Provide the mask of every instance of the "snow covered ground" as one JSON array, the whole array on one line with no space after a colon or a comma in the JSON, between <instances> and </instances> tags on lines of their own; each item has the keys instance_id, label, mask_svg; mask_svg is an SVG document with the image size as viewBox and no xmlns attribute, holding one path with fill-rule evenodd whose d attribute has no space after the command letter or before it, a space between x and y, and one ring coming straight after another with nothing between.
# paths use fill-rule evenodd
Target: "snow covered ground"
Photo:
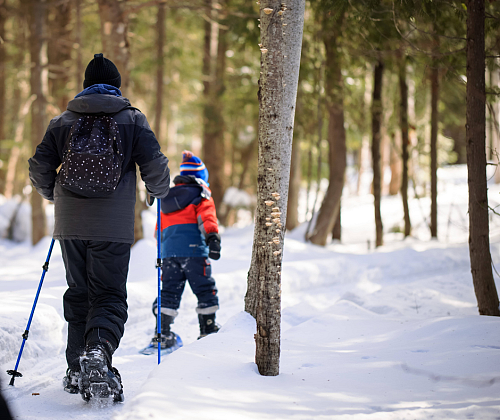
<instances>
[{"instance_id":1,"label":"snow covered ground","mask_svg":"<svg viewBox=\"0 0 500 420\"><path fill-rule=\"evenodd\" d=\"M16 379L14 388L8 386L7 368L13 370L49 246L49 236L35 246L0 240L0 383L15 417L24 420L57 419L234 419L500 419L500 319L478 316L469 265L466 169L461 166L439 170L439 241L431 241L426 222L431 202L426 198L411 200L413 237L404 240L398 230L402 225L402 205L399 197L383 197L382 208L386 245L374 251L373 200L369 195L343 197L343 242L322 248L303 242L305 224L287 234L284 251L282 306L282 332L280 376L260 377L254 363L254 319L243 312L247 273L250 263L253 227L227 229L222 235L222 259L212 262L221 300L218 315L221 332L197 341L196 299L187 287L174 329L184 340L184 348L164 358L158 367L156 357L137 354L152 336L155 321L150 308L156 294L155 243L152 237L155 213L145 213L145 226L150 236L133 246L129 279L129 318L121 345L113 360L122 375L126 403L99 408L63 391L60 383L66 369L64 355L66 332L62 311L62 295L66 288L60 248L55 246L19 369L24 377ZM491 217L491 252L496 269L500 272L500 215ZM490 185L490 206L500 205L500 186Z\"/></svg>"}]
</instances>

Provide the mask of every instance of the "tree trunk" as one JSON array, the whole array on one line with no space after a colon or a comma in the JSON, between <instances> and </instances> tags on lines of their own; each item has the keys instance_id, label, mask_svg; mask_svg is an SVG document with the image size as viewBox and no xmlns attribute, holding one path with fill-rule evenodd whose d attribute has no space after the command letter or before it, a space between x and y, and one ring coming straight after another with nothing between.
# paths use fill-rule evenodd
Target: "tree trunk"
<instances>
[{"instance_id":1,"label":"tree trunk","mask_svg":"<svg viewBox=\"0 0 500 420\"><path fill-rule=\"evenodd\" d=\"M437 222L437 215L438 211L437 206L437 170L438 166L437 159L437 146L438 130L439 116L438 112L439 90L439 71L437 59L434 59L431 71L431 130L430 143L431 163L430 167L431 189L431 220L430 229L432 238L437 238L438 227ZM439 39L437 35L434 38L436 50L439 46Z\"/></svg>"},{"instance_id":2,"label":"tree trunk","mask_svg":"<svg viewBox=\"0 0 500 420\"><path fill-rule=\"evenodd\" d=\"M300 140L295 136L292 147L290 174L290 181L288 191L287 216L286 221L286 230L292 230L299 225L299 214L298 210L301 179L301 163L300 144Z\"/></svg>"},{"instance_id":3,"label":"tree trunk","mask_svg":"<svg viewBox=\"0 0 500 420\"><path fill-rule=\"evenodd\" d=\"M339 50L339 45L342 32L342 25L345 13L341 13L337 21L328 16L323 21L323 38L326 54L325 91L326 105L329 117L328 133L329 153L329 185L321 206L314 229L309 239L314 244L325 246L329 235L332 230L338 215L344 182L346 163L346 137L344 125L343 84L341 61Z\"/></svg>"},{"instance_id":4,"label":"tree trunk","mask_svg":"<svg viewBox=\"0 0 500 420\"><path fill-rule=\"evenodd\" d=\"M409 152L408 115L408 89L406 77L406 57L403 55L399 60L399 76L400 98L400 122L402 145L402 161L403 165L401 189L401 194L403 203L404 215L404 220L405 224L404 229L404 236L406 237L411 234L411 226L408 201L408 170Z\"/></svg>"},{"instance_id":5,"label":"tree trunk","mask_svg":"<svg viewBox=\"0 0 500 420\"><path fill-rule=\"evenodd\" d=\"M332 239L335 240L341 241L341 212L342 208L341 205L341 201L339 204L339 210L337 216L337 218L334 225L332 233Z\"/></svg>"},{"instance_id":6,"label":"tree trunk","mask_svg":"<svg viewBox=\"0 0 500 420\"><path fill-rule=\"evenodd\" d=\"M101 36L104 56L109 59L116 65L121 76L121 93L126 97L129 84L129 77L130 73L128 67L130 59L130 54L128 38L128 14L124 8L128 0L121 1L115 0L98 0L99 9L99 13L101 21ZM143 238L142 217L142 212L145 208L145 203L140 199L139 188L137 184L136 193L134 229L134 243ZM138 178L137 182L141 182Z\"/></svg>"},{"instance_id":7,"label":"tree trunk","mask_svg":"<svg viewBox=\"0 0 500 420\"><path fill-rule=\"evenodd\" d=\"M288 180L290 175L290 158L292 145L293 125L300 58L305 0L292 0L284 7L279 0L263 0L261 4L261 74L259 82L259 142L258 199L251 267L248 276L248 288L245 300L245 310L257 319L256 346L256 361L260 374L266 376L275 376L279 374L281 303L281 268L284 233L282 227L282 220L286 220ZM287 27L284 34L282 28L285 21Z\"/></svg>"},{"instance_id":8,"label":"tree trunk","mask_svg":"<svg viewBox=\"0 0 500 420\"><path fill-rule=\"evenodd\" d=\"M19 111L18 115L14 138L14 144L12 147L7 166L5 186L4 196L8 199L13 197L15 189L15 185L17 165L21 151L25 125L26 127L25 120L31 108L32 103L36 99L36 95L32 94L30 98L28 98L23 106ZM25 97L27 93L21 91L22 96Z\"/></svg>"},{"instance_id":9,"label":"tree trunk","mask_svg":"<svg viewBox=\"0 0 500 420\"><path fill-rule=\"evenodd\" d=\"M30 34L29 38L31 67L30 80L31 93L36 95L36 100L33 102L31 116L31 138L32 154L34 154L37 146L41 141L46 129L46 98L43 86L47 75L45 70L47 62L47 50L45 29L46 7L46 2L43 0L30 0L22 3L28 6ZM46 220L42 198L34 189L31 195L32 219L32 243L37 244L46 234Z\"/></svg>"},{"instance_id":10,"label":"tree trunk","mask_svg":"<svg viewBox=\"0 0 500 420\"><path fill-rule=\"evenodd\" d=\"M372 101L372 154L373 176L373 187L374 201L376 236L375 245L378 247L383 245L383 227L381 213L381 155L380 151L381 143L382 104L382 90L384 63L379 60L376 64L374 70L373 96Z\"/></svg>"},{"instance_id":11,"label":"tree trunk","mask_svg":"<svg viewBox=\"0 0 500 420\"><path fill-rule=\"evenodd\" d=\"M82 47L83 49L82 40L82 29L81 6L81 0L74 0L75 16L75 42L77 46L76 51L76 71L75 75L76 89L78 91L83 88L84 69L83 65L82 56Z\"/></svg>"},{"instance_id":12,"label":"tree trunk","mask_svg":"<svg viewBox=\"0 0 500 420\"><path fill-rule=\"evenodd\" d=\"M486 169L485 129L485 5L483 0L467 0L467 85L466 89L467 107L466 137L469 198L469 247L472 277L480 315L500 316L498 295L492 273L489 237L488 203Z\"/></svg>"},{"instance_id":13,"label":"tree trunk","mask_svg":"<svg viewBox=\"0 0 500 420\"><path fill-rule=\"evenodd\" d=\"M164 50L165 38L165 33L166 7L165 3L160 3L158 6L156 31L157 29L157 62L156 85L155 123L154 128L155 134L161 145L161 127L162 121L163 99L164 85L163 80L165 68Z\"/></svg>"},{"instance_id":14,"label":"tree trunk","mask_svg":"<svg viewBox=\"0 0 500 420\"><path fill-rule=\"evenodd\" d=\"M121 76L121 89L123 96L127 96L128 91L130 70L129 72L130 53L128 37L128 15L124 9L127 0L121 1L117 0L98 0L99 12L101 23L101 37L104 56L109 59L116 65Z\"/></svg>"},{"instance_id":15,"label":"tree trunk","mask_svg":"<svg viewBox=\"0 0 500 420\"><path fill-rule=\"evenodd\" d=\"M203 61L204 92L203 121L203 160L209 172L212 194L217 212L221 212L221 206L225 190L226 180L224 168L225 155L224 134L225 129L224 125L222 96L225 89L224 84L225 62L227 45L226 36L227 29L217 24L215 20L224 16L218 16L214 9L214 0L205 0L207 15L212 21L205 21L205 31ZM228 6L226 0L220 3L223 10Z\"/></svg>"},{"instance_id":16,"label":"tree trunk","mask_svg":"<svg viewBox=\"0 0 500 420\"><path fill-rule=\"evenodd\" d=\"M0 0L0 143L6 138L7 129L5 123L6 107L5 109L6 93L6 66L7 56L5 44L5 25L7 18L7 11L5 3L5 0ZM4 192L6 184L5 183L5 172L0 168L0 194Z\"/></svg>"},{"instance_id":17,"label":"tree trunk","mask_svg":"<svg viewBox=\"0 0 500 420\"><path fill-rule=\"evenodd\" d=\"M52 12L53 16L49 26L51 46L48 50L49 74L49 81L50 93L53 99L51 102L59 108L59 112L63 112L66 108L69 100L67 85L70 77L71 51L73 47L73 42L71 39L71 29L70 25L71 15L71 0L65 0L54 5Z\"/></svg>"}]
</instances>

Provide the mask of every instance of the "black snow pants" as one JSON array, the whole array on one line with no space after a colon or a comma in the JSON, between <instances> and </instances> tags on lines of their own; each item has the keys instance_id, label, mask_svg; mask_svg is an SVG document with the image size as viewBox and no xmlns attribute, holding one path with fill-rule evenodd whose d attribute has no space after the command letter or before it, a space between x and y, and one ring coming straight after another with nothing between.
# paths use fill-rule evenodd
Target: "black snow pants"
<instances>
[{"instance_id":1,"label":"black snow pants","mask_svg":"<svg viewBox=\"0 0 500 420\"><path fill-rule=\"evenodd\" d=\"M106 340L116 349L124 332L124 325L127 319L127 298L126 283L129 265L131 245L126 243L85 240L60 240L63 259L65 265L68 288L63 297L64 315L68 325L68 339L66 353L68 367L75 370L80 370L79 357L91 336Z\"/></svg>"}]
</instances>

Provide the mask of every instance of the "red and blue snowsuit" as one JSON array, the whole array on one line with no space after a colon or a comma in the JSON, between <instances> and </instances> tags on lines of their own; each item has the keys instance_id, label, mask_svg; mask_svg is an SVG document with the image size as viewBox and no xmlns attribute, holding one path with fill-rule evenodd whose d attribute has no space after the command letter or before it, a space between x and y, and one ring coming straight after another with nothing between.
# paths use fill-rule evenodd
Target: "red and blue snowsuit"
<instances>
[{"instance_id":1,"label":"red and blue snowsuit","mask_svg":"<svg viewBox=\"0 0 500 420\"><path fill-rule=\"evenodd\" d=\"M207 184L193 176L177 176L174 180L175 186L171 188L167 197L161 200L161 247L163 263L162 272L161 313L175 317L179 307L186 280L188 281L193 292L197 296L198 302L197 313L203 315L215 313L218 308L218 299L215 281L211 275L211 265L208 256L208 247L205 241L206 236L211 233L218 233L217 219L214 202ZM155 299L152 312L156 312L157 300Z\"/></svg>"}]
</instances>

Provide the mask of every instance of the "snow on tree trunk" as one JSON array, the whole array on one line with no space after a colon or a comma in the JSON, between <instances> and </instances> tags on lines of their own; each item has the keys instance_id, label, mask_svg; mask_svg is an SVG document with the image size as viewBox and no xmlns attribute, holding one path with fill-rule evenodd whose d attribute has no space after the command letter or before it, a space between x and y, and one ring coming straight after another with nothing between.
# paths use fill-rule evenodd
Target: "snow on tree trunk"
<instances>
[{"instance_id":1,"label":"snow on tree trunk","mask_svg":"<svg viewBox=\"0 0 500 420\"><path fill-rule=\"evenodd\" d=\"M488 203L486 169L485 130L485 14L484 0L468 0L467 5L467 79L466 96L467 100L466 123L466 139L469 197L469 248L472 277L480 315L500 316L498 295L492 273L489 237Z\"/></svg>"},{"instance_id":2,"label":"snow on tree trunk","mask_svg":"<svg viewBox=\"0 0 500 420\"><path fill-rule=\"evenodd\" d=\"M248 288L245 300L245 310L257 319L256 348L256 363L262 376L275 376L279 374L281 303L281 268L284 240L284 223L286 219L288 188L294 117L303 27L305 0L290 0L286 6L278 0L261 1L261 70L258 95L259 105L258 199L251 266L248 275Z\"/></svg>"}]
</instances>

